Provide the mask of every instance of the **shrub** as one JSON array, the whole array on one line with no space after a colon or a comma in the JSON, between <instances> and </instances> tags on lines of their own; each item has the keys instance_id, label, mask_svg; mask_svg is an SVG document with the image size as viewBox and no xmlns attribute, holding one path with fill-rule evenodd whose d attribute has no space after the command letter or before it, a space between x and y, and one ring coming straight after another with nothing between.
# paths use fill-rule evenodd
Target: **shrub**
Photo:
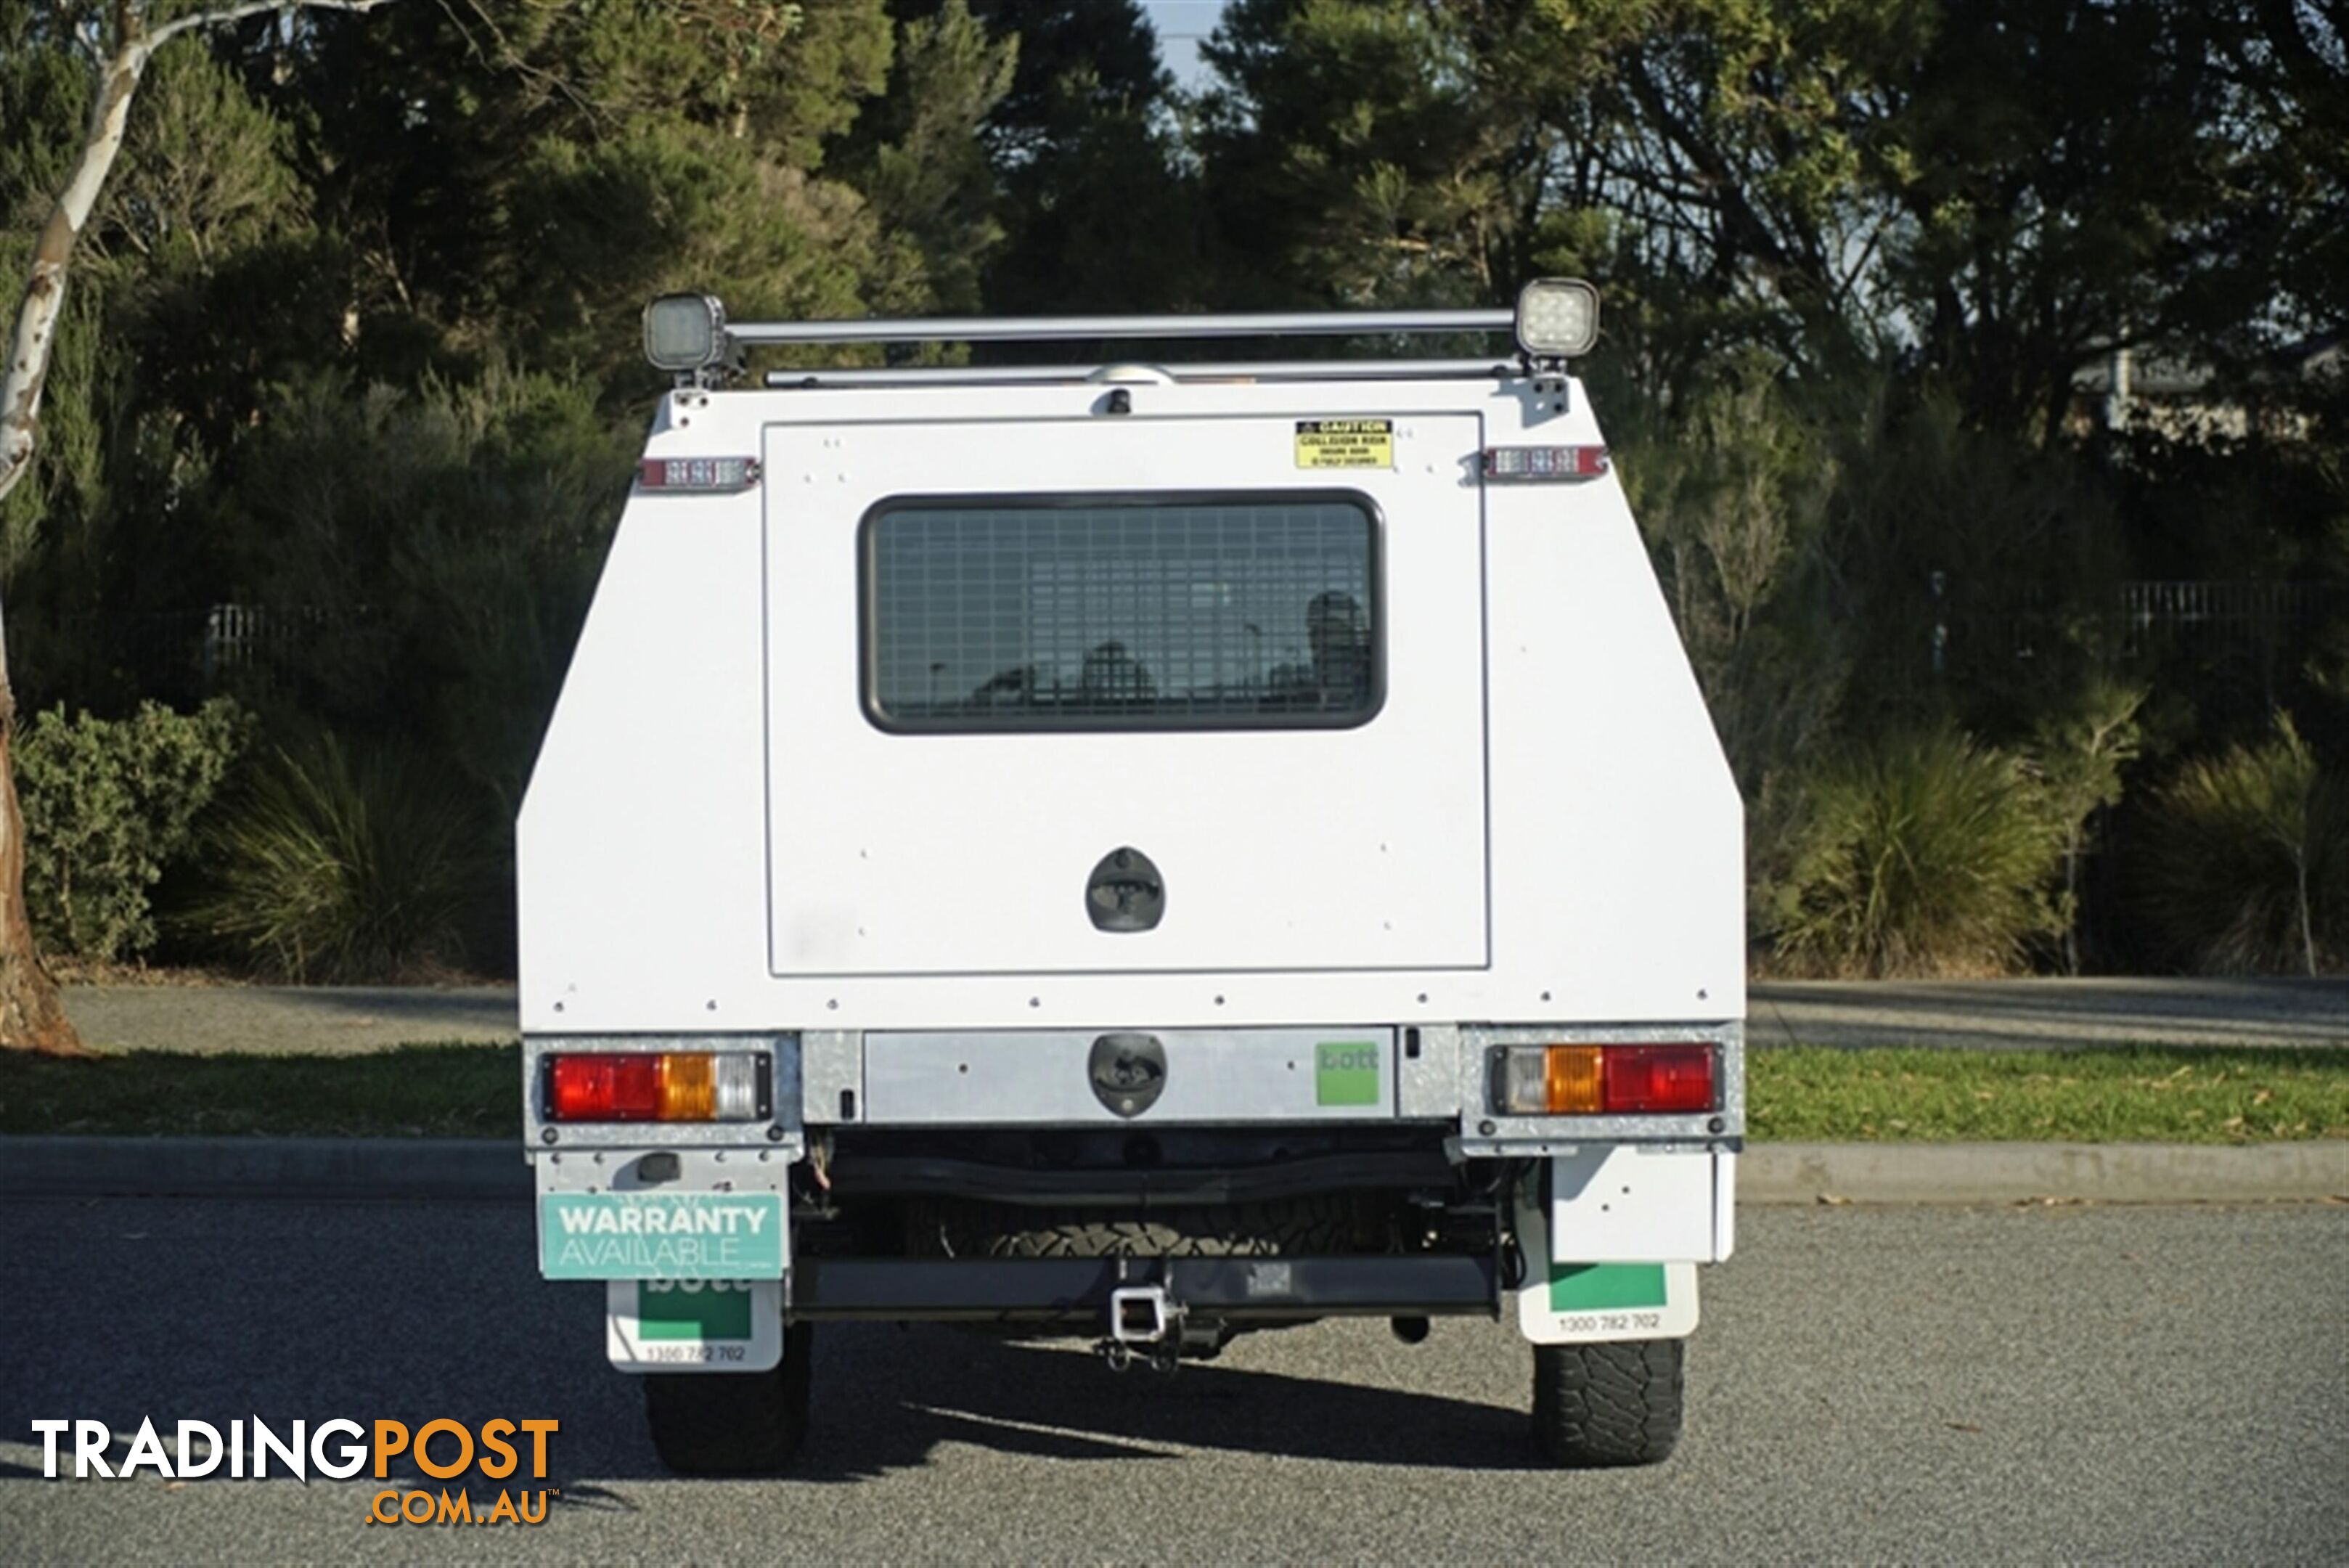
<instances>
[{"instance_id":1,"label":"shrub","mask_svg":"<svg viewBox=\"0 0 2349 1568\"><path fill-rule=\"evenodd\" d=\"M1815 428L1797 412L1773 362L1751 355L1726 367L1723 383L1692 400L1667 437L1627 452L1621 464L1658 575L1734 774L1751 794L1827 733L1847 678L1837 620L1822 602L1818 537L1838 472Z\"/></svg>"},{"instance_id":2,"label":"shrub","mask_svg":"<svg viewBox=\"0 0 2349 1568\"><path fill-rule=\"evenodd\" d=\"M2098 678L2089 680L2070 709L2044 715L2034 732L2031 753L2052 826L2062 845L2063 888L2054 905L2061 922L2061 944L2064 971L2076 975L2081 970L2079 940L2080 894L2084 864L2096 846L2097 816L2118 804L2123 794L2123 771L2138 754L2142 734L2137 715L2149 695L2148 689Z\"/></svg>"},{"instance_id":3,"label":"shrub","mask_svg":"<svg viewBox=\"0 0 2349 1568\"><path fill-rule=\"evenodd\" d=\"M330 734L300 753L279 751L207 840L219 860L217 892L194 916L199 929L233 943L263 968L296 982L350 982L409 979L461 963L463 925L485 872L470 802L444 774L403 757L378 754L356 758Z\"/></svg>"},{"instance_id":4,"label":"shrub","mask_svg":"<svg viewBox=\"0 0 2349 1568\"><path fill-rule=\"evenodd\" d=\"M2036 781L2022 758L1976 742L1947 725L1848 750L1820 766L1804 791L1788 870L1767 896L1768 919L1777 956L1795 971L1868 976L1999 973L2017 968L2032 940L2061 930L2059 911L2048 890L2063 851Z\"/></svg>"},{"instance_id":5,"label":"shrub","mask_svg":"<svg viewBox=\"0 0 2349 1568\"><path fill-rule=\"evenodd\" d=\"M39 713L21 734L15 759L26 836L25 897L37 937L46 949L102 962L143 954L158 938L150 896L167 865L191 843L193 826L251 736L251 717L226 699L217 699L187 715L150 701L125 720L102 720L85 711L69 718L62 706Z\"/></svg>"},{"instance_id":6,"label":"shrub","mask_svg":"<svg viewBox=\"0 0 2349 1568\"><path fill-rule=\"evenodd\" d=\"M2181 963L2206 972L2316 972L2349 961L2349 781L2323 764L2286 715L2278 714L2271 739L2257 747L2234 746L2219 756L2188 762L2156 795L2138 868L2140 899L2149 922Z\"/></svg>"}]
</instances>

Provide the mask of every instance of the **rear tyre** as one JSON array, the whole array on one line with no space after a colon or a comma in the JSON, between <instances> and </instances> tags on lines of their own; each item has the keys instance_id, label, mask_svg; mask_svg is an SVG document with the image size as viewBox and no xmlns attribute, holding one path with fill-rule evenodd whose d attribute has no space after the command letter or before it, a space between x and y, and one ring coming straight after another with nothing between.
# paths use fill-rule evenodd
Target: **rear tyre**
<instances>
[{"instance_id":1,"label":"rear tyre","mask_svg":"<svg viewBox=\"0 0 2349 1568\"><path fill-rule=\"evenodd\" d=\"M661 1462L677 1474L700 1476L772 1474L785 1468L800 1449L809 1420L813 1325L796 1322L786 1326L782 1357L776 1367L762 1373L651 1374L643 1377L647 1428Z\"/></svg>"},{"instance_id":2,"label":"rear tyre","mask_svg":"<svg viewBox=\"0 0 2349 1568\"><path fill-rule=\"evenodd\" d=\"M1537 1446L1556 1465L1575 1469L1646 1465L1661 1461L1673 1451L1682 1427L1684 1340L1661 1340L1536 1346L1532 1428Z\"/></svg>"}]
</instances>

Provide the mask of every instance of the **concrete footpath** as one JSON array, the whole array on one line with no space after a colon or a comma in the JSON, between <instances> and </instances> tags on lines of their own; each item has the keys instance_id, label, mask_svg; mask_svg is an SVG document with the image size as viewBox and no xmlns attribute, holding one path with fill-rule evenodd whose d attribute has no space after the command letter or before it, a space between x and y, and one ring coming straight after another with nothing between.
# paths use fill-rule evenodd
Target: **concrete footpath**
<instances>
[{"instance_id":1,"label":"concrete footpath","mask_svg":"<svg viewBox=\"0 0 2349 1568\"><path fill-rule=\"evenodd\" d=\"M1993 1204L2055 1200L2116 1203L2349 1201L2349 1140L2323 1140L2255 1146L1979 1144L1788 1144L1750 1146L1739 1162L1739 1199L1757 1204L1878 1203ZM304 1199L521 1200L533 1189L520 1144L502 1141L354 1138L160 1138L16 1137L0 1138L0 1198L143 1196Z\"/></svg>"},{"instance_id":2,"label":"concrete footpath","mask_svg":"<svg viewBox=\"0 0 2349 1568\"><path fill-rule=\"evenodd\" d=\"M2061 1049L2090 1044L2349 1047L2349 980L2099 979L1937 982L1815 981L1756 983L1749 992L1748 1040L1756 1046L1793 1043L1852 1047L1924 1045L1947 1048ZM90 1044L109 1048L271 1053L382 1050L405 1043L505 1041L518 1034L516 994L512 987L381 988L105 985L67 988L67 1012Z\"/></svg>"},{"instance_id":3,"label":"concrete footpath","mask_svg":"<svg viewBox=\"0 0 2349 1568\"><path fill-rule=\"evenodd\" d=\"M515 989L509 986L450 987L298 987L131 984L68 986L63 991L66 1009L87 1044L109 1049L266 1054L379 1051L411 1043L486 1043L513 1040L519 1033Z\"/></svg>"}]
</instances>

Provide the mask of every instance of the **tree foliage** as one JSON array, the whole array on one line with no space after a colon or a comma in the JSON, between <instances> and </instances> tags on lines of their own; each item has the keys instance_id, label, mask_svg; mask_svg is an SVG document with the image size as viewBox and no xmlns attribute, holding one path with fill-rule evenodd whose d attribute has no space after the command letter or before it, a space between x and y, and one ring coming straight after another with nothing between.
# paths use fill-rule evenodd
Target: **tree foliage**
<instances>
[{"instance_id":1,"label":"tree foliage","mask_svg":"<svg viewBox=\"0 0 2349 1568\"><path fill-rule=\"evenodd\" d=\"M258 15L155 57L60 318L35 468L0 504L0 589L26 696L114 716L233 689L327 792L355 799L378 750L425 760L473 833L510 814L602 556L656 380L636 357L637 312L653 293L706 289L741 318L1506 303L1529 276L1571 272L1600 283L1606 334L1585 375L1754 815L1754 875L1764 888L1829 887L1821 758L1877 759L1839 774L1845 820L1914 776L2024 777L2064 801L2060 877L2007 910L2013 930L2114 900L2097 859L2139 842L2128 813L2198 758L2258 745L2279 706L2328 777L2349 748L2340 608L2349 592L2349 379L2303 373L2349 324L2349 52L2332 8L2266 0L1231 0L1193 83L1170 78L1138 0L415 0L368 14ZM19 276L88 123L104 7L72 0L0 0L0 263ZM2288 586L2293 608L2250 662L2117 613L2122 583L2147 578ZM2092 379L2119 353L2192 386L2193 418L2108 422ZM493 964L499 941L464 920L462 945ZM319 733L369 737L328 766ZM1969 965L2017 950L1969 937ZM217 609L253 636L222 645Z\"/></svg>"}]
</instances>

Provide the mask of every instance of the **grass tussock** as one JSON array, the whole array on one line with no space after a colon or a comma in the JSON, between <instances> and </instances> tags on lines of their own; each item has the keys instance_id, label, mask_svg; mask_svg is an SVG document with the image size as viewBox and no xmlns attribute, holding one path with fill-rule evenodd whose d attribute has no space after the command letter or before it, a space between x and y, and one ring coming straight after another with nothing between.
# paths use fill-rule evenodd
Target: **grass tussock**
<instances>
[{"instance_id":1,"label":"grass tussock","mask_svg":"<svg viewBox=\"0 0 2349 1568\"><path fill-rule=\"evenodd\" d=\"M2019 755L1981 744L1946 724L1851 749L1822 763L1811 782L1785 876L1765 896L1776 971L1826 977L1974 976L2007 973L2022 967L2029 943L2057 935L2064 922L2052 891L2064 848L2028 763Z\"/></svg>"},{"instance_id":2,"label":"grass tussock","mask_svg":"<svg viewBox=\"0 0 2349 1568\"><path fill-rule=\"evenodd\" d=\"M2326 768L2286 716L2279 715L2267 742L2189 763L2157 793L2139 875L2140 900L2149 923L2182 966L2207 973L2319 973L2349 963L2349 780Z\"/></svg>"},{"instance_id":3,"label":"grass tussock","mask_svg":"<svg viewBox=\"0 0 2349 1568\"><path fill-rule=\"evenodd\" d=\"M217 867L217 891L197 909L192 922L205 936L229 944L266 975L299 984L422 980L462 967L465 927L488 876L478 824L468 797L445 776L402 755L352 753L330 734L301 753L278 752L210 842Z\"/></svg>"}]
</instances>

